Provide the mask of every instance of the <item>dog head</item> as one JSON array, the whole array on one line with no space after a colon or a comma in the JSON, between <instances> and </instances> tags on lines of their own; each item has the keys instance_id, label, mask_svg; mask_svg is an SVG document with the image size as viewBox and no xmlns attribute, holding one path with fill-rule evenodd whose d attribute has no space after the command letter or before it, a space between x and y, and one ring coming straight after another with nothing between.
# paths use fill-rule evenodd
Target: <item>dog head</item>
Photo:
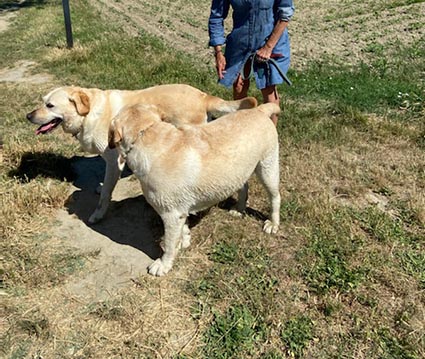
<instances>
[{"instance_id":1,"label":"dog head","mask_svg":"<svg viewBox=\"0 0 425 359\"><path fill-rule=\"evenodd\" d=\"M156 106L150 105L134 105L132 106L124 107L114 118L111 123L109 131L109 148L113 148L117 147L124 156L130 151L137 140L142 137L145 131L156 123L161 122L162 118L161 114Z\"/></svg>"},{"instance_id":2,"label":"dog head","mask_svg":"<svg viewBox=\"0 0 425 359\"><path fill-rule=\"evenodd\" d=\"M90 100L88 92L84 89L75 87L61 87L52 91L43 98L44 104L39 108L27 114L27 119L31 122L41 126L36 130L36 134L45 134L51 131L61 124L65 132L75 135L79 133L82 127L83 120L90 110Z\"/></svg>"}]
</instances>

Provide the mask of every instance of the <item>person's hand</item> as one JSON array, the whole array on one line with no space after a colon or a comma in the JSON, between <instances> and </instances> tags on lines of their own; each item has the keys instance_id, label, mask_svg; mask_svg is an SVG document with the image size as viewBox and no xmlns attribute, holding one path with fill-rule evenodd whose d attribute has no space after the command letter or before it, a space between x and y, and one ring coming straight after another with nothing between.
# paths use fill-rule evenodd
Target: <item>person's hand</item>
<instances>
[{"instance_id":1,"label":"person's hand","mask_svg":"<svg viewBox=\"0 0 425 359\"><path fill-rule=\"evenodd\" d=\"M261 62L262 61L266 61L270 59L272 52L273 49L267 45L257 50L256 55L257 60Z\"/></svg>"},{"instance_id":2,"label":"person's hand","mask_svg":"<svg viewBox=\"0 0 425 359\"><path fill-rule=\"evenodd\" d=\"M220 80L224 78L224 74L226 73L225 69L226 65L226 60L223 53L220 51L215 54L216 64L216 66L217 74Z\"/></svg>"}]
</instances>

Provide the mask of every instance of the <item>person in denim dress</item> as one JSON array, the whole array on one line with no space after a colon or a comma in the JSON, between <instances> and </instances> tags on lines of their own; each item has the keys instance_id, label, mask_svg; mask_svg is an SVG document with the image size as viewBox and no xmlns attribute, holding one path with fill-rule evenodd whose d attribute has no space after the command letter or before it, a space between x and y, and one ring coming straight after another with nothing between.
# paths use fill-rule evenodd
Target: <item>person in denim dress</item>
<instances>
[{"instance_id":1,"label":"person in denim dress","mask_svg":"<svg viewBox=\"0 0 425 359\"><path fill-rule=\"evenodd\" d=\"M210 41L209 45L214 47L217 73L219 83L227 87L233 86L233 99L240 99L247 96L250 84L249 75L254 76L257 87L261 90L264 102L274 102L279 104L279 96L275 85L283 83L290 63L290 45L287 26L294 12L293 2L289 0L212 0L211 11L208 25ZM225 37L224 20L232 7L233 28L230 33ZM271 119L277 125L277 116ZM223 55L222 48L225 44L225 52Z\"/></svg>"}]
</instances>

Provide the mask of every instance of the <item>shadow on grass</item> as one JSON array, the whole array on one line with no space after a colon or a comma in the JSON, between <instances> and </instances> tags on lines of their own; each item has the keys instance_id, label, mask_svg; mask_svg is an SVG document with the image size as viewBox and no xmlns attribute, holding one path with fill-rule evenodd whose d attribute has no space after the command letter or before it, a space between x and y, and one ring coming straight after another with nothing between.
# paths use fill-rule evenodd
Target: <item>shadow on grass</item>
<instances>
[{"instance_id":1,"label":"shadow on grass","mask_svg":"<svg viewBox=\"0 0 425 359\"><path fill-rule=\"evenodd\" d=\"M263 222L269 218L261 212L250 207L246 207L246 215L247 215L258 220ZM237 202L234 198L230 197L229 198L223 201L218 204L218 207L224 210L230 211L236 204Z\"/></svg>"},{"instance_id":2,"label":"shadow on grass","mask_svg":"<svg viewBox=\"0 0 425 359\"><path fill-rule=\"evenodd\" d=\"M43 0L33 0L21 1L15 0L17 1L0 1L0 11L4 12L9 11L14 11L18 10L22 8L27 8L33 6L40 6L42 5L47 1Z\"/></svg>"},{"instance_id":3,"label":"shadow on grass","mask_svg":"<svg viewBox=\"0 0 425 359\"><path fill-rule=\"evenodd\" d=\"M9 177L17 178L20 182L25 183L29 182L37 177L50 178L72 182L75 178L75 174L73 173L71 164L73 160L63 156L51 153L39 152L32 153L28 152L23 155L19 166L8 173Z\"/></svg>"}]
</instances>

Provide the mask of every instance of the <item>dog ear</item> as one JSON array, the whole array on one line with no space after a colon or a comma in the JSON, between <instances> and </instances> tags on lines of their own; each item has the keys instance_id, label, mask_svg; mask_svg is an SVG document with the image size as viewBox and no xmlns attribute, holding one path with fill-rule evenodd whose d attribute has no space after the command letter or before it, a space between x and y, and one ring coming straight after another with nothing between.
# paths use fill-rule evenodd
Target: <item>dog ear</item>
<instances>
[{"instance_id":1,"label":"dog ear","mask_svg":"<svg viewBox=\"0 0 425 359\"><path fill-rule=\"evenodd\" d=\"M116 127L114 122L112 122L109 130L108 141L108 145L110 149L112 149L116 148L116 144L122 140L122 128L118 128Z\"/></svg>"},{"instance_id":2,"label":"dog ear","mask_svg":"<svg viewBox=\"0 0 425 359\"><path fill-rule=\"evenodd\" d=\"M78 90L73 92L69 98L71 102L73 102L79 115L84 116L85 116L89 113L90 109L90 102L89 98L86 93L80 90Z\"/></svg>"}]
</instances>

